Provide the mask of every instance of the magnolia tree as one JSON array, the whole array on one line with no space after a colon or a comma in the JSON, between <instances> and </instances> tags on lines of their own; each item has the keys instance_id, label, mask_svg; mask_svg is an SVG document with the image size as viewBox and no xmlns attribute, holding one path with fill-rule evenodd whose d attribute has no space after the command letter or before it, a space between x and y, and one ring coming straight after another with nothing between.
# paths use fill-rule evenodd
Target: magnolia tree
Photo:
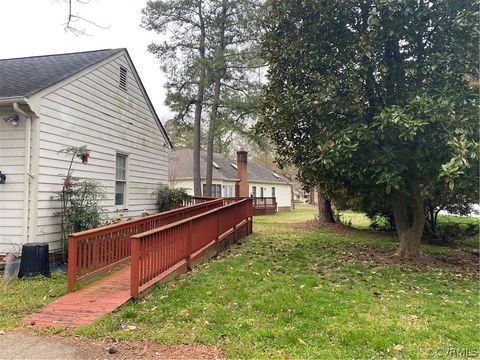
<instances>
[{"instance_id":1,"label":"magnolia tree","mask_svg":"<svg viewBox=\"0 0 480 360\"><path fill-rule=\"evenodd\" d=\"M331 198L340 193L353 197L362 196L386 204L393 213L400 244L396 256L415 257L420 254L420 241L425 222L424 201L439 189L451 191L478 174L478 41L478 6L475 0L401 0L395 1L373 0L318 1L270 0L264 25L263 55L269 66L268 82L263 95L263 119L257 130L268 135L275 144L279 157L292 162L299 169L300 177L319 185Z\"/></svg>"}]
</instances>

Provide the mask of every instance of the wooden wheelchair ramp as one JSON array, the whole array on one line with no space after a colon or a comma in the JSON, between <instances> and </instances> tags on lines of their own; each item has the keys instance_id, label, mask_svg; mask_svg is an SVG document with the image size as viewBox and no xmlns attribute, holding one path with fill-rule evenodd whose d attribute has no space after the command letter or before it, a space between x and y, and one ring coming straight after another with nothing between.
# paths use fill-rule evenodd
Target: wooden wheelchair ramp
<instances>
[{"instance_id":1,"label":"wooden wheelchair ramp","mask_svg":"<svg viewBox=\"0 0 480 360\"><path fill-rule=\"evenodd\" d=\"M69 238L68 294L59 298L23 320L23 324L38 327L52 327L72 328L92 323L104 314L111 312L159 281L167 281L186 271L198 262L215 254L252 232L252 220L253 214L252 199L220 199L142 219L80 233L74 234ZM79 283L113 270L117 264L124 264L124 267L88 284L75 291Z\"/></svg>"},{"instance_id":2,"label":"wooden wheelchair ramp","mask_svg":"<svg viewBox=\"0 0 480 360\"><path fill-rule=\"evenodd\" d=\"M50 326L59 327L76 327L89 324L93 322L101 316L107 313L111 312L119 307L130 299L130 265L124 268L115 272L76 291L63 296L42 308L37 312L23 320L23 324L38 327L46 327Z\"/></svg>"}]
</instances>

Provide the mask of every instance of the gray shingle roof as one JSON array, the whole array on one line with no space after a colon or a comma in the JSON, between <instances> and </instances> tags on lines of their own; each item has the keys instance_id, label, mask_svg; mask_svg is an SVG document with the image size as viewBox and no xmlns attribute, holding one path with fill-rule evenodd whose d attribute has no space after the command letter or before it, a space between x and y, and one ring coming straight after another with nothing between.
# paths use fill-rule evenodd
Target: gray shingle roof
<instances>
[{"instance_id":1,"label":"gray shingle roof","mask_svg":"<svg viewBox=\"0 0 480 360\"><path fill-rule=\"evenodd\" d=\"M101 50L75 53L38 56L0 60L0 98L28 96L46 88L74 74L123 50L124 49L107 49Z\"/></svg>"},{"instance_id":2,"label":"gray shingle roof","mask_svg":"<svg viewBox=\"0 0 480 360\"><path fill-rule=\"evenodd\" d=\"M169 172L171 178L180 179L193 179L193 149L179 149L171 152L169 160ZM290 182L282 176L278 177L274 176L272 171L258 164L253 161L249 160L247 167L247 173L248 181L253 182L284 183ZM219 168L213 168L213 179L219 179L238 180L237 171L231 164L236 165L236 160L228 158L219 153L214 153L213 159ZM206 152L201 152L201 177L206 178Z\"/></svg>"}]
</instances>

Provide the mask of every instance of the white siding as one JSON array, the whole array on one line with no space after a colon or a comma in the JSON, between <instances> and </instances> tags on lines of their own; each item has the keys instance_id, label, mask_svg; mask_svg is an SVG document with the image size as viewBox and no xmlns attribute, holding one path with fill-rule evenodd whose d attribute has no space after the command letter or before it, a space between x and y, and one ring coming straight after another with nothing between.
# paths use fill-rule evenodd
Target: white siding
<instances>
[{"instance_id":1,"label":"white siding","mask_svg":"<svg viewBox=\"0 0 480 360\"><path fill-rule=\"evenodd\" d=\"M291 189L290 184L274 183L259 183L249 182L249 195L253 194L252 193L252 186L256 186L256 196L260 198L260 188L263 187L264 189L264 197L272 197L272 187L275 187L275 196L277 201L278 207L291 207ZM190 195L193 195L193 180L189 179L176 179L173 185L177 188L185 188ZM235 186L236 182L223 180L213 179L212 184L222 184L222 196L224 196L224 186L233 186L233 192L235 192ZM202 179L202 188L205 181L205 179Z\"/></svg>"},{"instance_id":2,"label":"white siding","mask_svg":"<svg viewBox=\"0 0 480 360\"><path fill-rule=\"evenodd\" d=\"M260 188L263 187L264 189L263 197L272 197L272 187L275 187L275 195L278 207L291 207L291 189L290 184L283 184L279 183L275 184L271 183L249 182L249 194L252 195L252 186L256 186L256 196L260 198Z\"/></svg>"},{"instance_id":3,"label":"white siding","mask_svg":"<svg viewBox=\"0 0 480 360\"><path fill-rule=\"evenodd\" d=\"M175 187L176 188L182 188L186 190L188 194L192 196L194 195L193 184L193 180L175 180L175 181L170 183L170 185Z\"/></svg>"},{"instance_id":4,"label":"white siding","mask_svg":"<svg viewBox=\"0 0 480 360\"><path fill-rule=\"evenodd\" d=\"M0 171L7 176L6 184L0 184L0 254L19 251L23 242L24 210L25 162L25 134L26 136L25 122L21 121L18 126L12 127L0 118ZM5 115L5 113L1 113L0 115Z\"/></svg>"},{"instance_id":5,"label":"white siding","mask_svg":"<svg viewBox=\"0 0 480 360\"><path fill-rule=\"evenodd\" d=\"M107 198L101 203L110 214L114 211L115 169L116 153L128 155L126 216L138 216L145 209L151 213L155 212L155 205L152 193L158 183L166 183L168 170L166 142L124 55L120 56L46 95L41 100L39 155L37 230L37 241L47 241L56 247L60 238L59 220L53 216L59 206L50 199L55 191L61 190L62 178L66 173L69 160L57 153L65 145L81 146L86 145L92 152L87 166L76 160L73 166L74 176L85 177L98 181L105 187ZM127 92L119 88L119 70L120 64L128 69Z\"/></svg>"},{"instance_id":6,"label":"white siding","mask_svg":"<svg viewBox=\"0 0 480 360\"><path fill-rule=\"evenodd\" d=\"M187 192L188 194L193 196L194 193L193 188L193 180L190 180L183 179L179 180L176 180L170 184L176 188L184 188ZM229 186L233 187L232 192L234 198L235 194L235 186L236 182L227 180L223 180L213 179L212 183L214 184L221 185L222 188L221 193L222 197L225 197L225 186ZM203 185L207 183L206 182L205 178L202 178L202 183L201 187L203 190Z\"/></svg>"}]
</instances>

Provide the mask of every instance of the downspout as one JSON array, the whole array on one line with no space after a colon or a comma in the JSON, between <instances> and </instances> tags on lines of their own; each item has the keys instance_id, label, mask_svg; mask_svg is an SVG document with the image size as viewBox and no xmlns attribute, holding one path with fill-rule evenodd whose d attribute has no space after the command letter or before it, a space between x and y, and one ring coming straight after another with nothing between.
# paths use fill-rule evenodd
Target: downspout
<instances>
[{"instance_id":1,"label":"downspout","mask_svg":"<svg viewBox=\"0 0 480 360\"><path fill-rule=\"evenodd\" d=\"M25 170L24 193L24 205L23 238L26 243L29 243L28 234L29 212L30 185L30 178L33 177L30 173L31 153L31 125L32 118L25 112L19 106L18 102L14 102L13 107L14 111L25 118L26 127L25 150Z\"/></svg>"}]
</instances>

